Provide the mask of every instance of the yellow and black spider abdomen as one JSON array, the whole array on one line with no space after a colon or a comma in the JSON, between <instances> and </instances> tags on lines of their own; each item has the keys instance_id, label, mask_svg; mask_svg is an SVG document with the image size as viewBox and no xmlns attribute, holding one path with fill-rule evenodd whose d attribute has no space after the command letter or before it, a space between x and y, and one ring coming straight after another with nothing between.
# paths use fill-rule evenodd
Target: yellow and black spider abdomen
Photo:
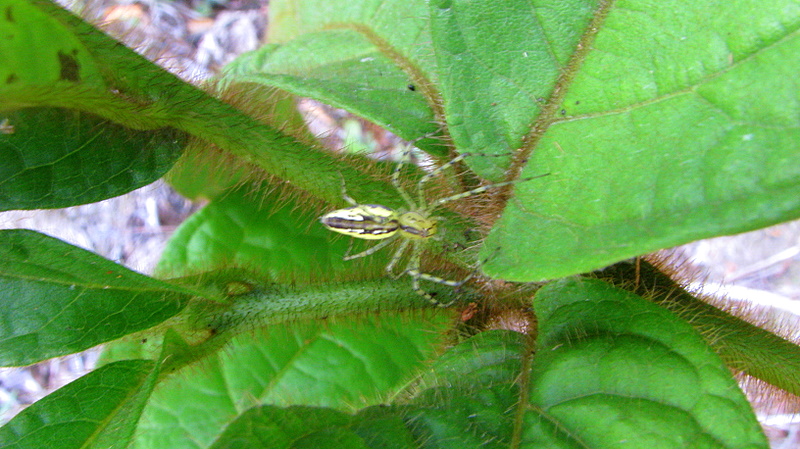
<instances>
[{"instance_id":1,"label":"yellow and black spider abdomen","mask_svg":"<svg viewBox=\"0 0 800 449\"><path fill-rule=\"evenodd\" d=\"M363 239L374 240L384 239L394 236L401 227L397 212L390 208L379 205L359 205L333 211L320 217L321 223L329 230L346 235Z\"/></svg>"}]
</instances>

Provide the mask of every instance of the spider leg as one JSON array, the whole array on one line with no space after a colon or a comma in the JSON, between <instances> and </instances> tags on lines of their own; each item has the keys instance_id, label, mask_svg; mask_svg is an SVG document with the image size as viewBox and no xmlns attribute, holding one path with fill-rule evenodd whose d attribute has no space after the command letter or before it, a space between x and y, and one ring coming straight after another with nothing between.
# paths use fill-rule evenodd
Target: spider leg
<instances>
[{"instance_id":1,"label":"spider leg","mask_svg":"<svg viewBox=\"0 0 800 449\"><path fill-rule=\"evenodd\" d=\"M348 247L343 258L343 260L349 260L348 257L350 257L350 251L352 250L353 244L353 239L348 239Z\"/></svg>"},{"instance_id":2,"label":"spider leg","mask_svg":"<svg viewBox=\"0 0 800 449\"><path fill-rule=\"evenodd\" d=\"M423 184L440 172L468 157L477 154L465 152L459 155L448 162L438 167L423 177L418 184L418 192L422 203L420 207L424 214L427 214L444 204L474 195L482 193L491 189L528 181L541 177L550 175L549 173L532 177L496 183L475 188L465 192L438 199L429 204L425 204L424 199ZM496 157L507 156L504 154L481 154L479 155L490 157Z\"/></svg>"},{"instance_id":3,"label":"spider leg","mask_svg":"<svg viewBox=\"0 0 800 449\"><path fill-rule=\"evenodd\" d=\"M420 208L425 208L424 197L421 186L418 183L418 197L421 204L417 205L411 197L402 186L400 182L400 168L403 163L411 163L411 151L417 141L421 140L434 135L439 131L426 134L410 142L406 145L396 166L392 174L392 182L395 187L411 210L416 210ZM464 157L458 157L453 161L438 169L435 169L432 174L428 174L422 177L419 183L422 184L446 167L452 165Z\"/></svg>"},{"instance_id":4,"label":"spider leg","mask_svg":"<svg viewBox=\"0 0 800 449\"><path fill-rule=\"evenodd\" d=\"M456 194L435 200L431 204L427 205L423 211L423 215L429 213L443 204L461 199L488 191L488 190L527 181L549 175L549 173L545 174L527 178L496 183L476 188L462 193Z\"/></svg>"},{"instance_id":5,"label":"spider leg","mask_svg":"<svg viewBox=\"0 0 800 449\"><path fill-rule=\"evenodd\" d=\"M520 181L515 180L513 181L509 181L491 184L473 189L468 191L438 199L434 201L429 205L427 206L426 211L430 211L435 209L443 204L485 192L492 189L514 184Z\"/></svg>"},{"instance_id":6,"label":"spider leg","mask_svg":"<svg viewBox=\"0 0 800 449\"><path fill-rule=\"evenodd\" d=\"M426 204L425 198L424 185L431 179L443 171L451 167L470 155L469 153L462 153L451 160L433 170L422 177L417 184L417 192L420 203L420 208L426 211L430 211L434 208Z\"/></svg>"},{"instance_id":7,"label":"spider leg","mask_svg":"<svg viewBox=\"0 0 800 449\"><path fill-rule=\"evenodd\" d=\"M394 186L411 210L417 209L418 207L402 186L400 180L400 169L403 162L411 161L410 155L413 144L409 143L404 150L400 159L393 170L391 181Z\"/></svg>"},{"instance_id":8,"label":"spider leg","mask_svg":"<svg viewBox=\"0 0 800 449\"><path fill-rule=\"evenodd\" d=\"M399 262L402 256L411 241L405 238L393 255L389 263L385 268L385 270L389 275L393 279L397 279L405 273L405 271L398 274L394 273L394 269L395 265Z\"/></svg>"},{"instance_id":9,"label":"spider leg","mask_svg":"<svg viewBox=\"0 0 800 449\"><path fill-rule=\"evenodd\" d=\"M429 173L422 177L418 183L418 193L421 199L424 197L423 185L428 181L450 167L471 156L478 155L489 157L503 157L509 154L488 154L464 152L433 170Z\"/></svg>"},{"instance_id":10,"label":"spider leg","mask_svg":"<svg viewBox=\"0 0 800 449\"><path fill-rule=\"evenodd\" d=\"M408 274L412 277L412 286L416 292L430 301L434 305L438 307L447 307L453 304L456 299L446 303L443 303L437 300L430 294L421 289L418 281L423 280L441 284L456 288L460 287L475 275L475 272L470 273L467 277L459 281L449 280L425 273L421 273L418 268L408 270Z\"/></svg>"},{"instance_id":11,"label":"spider leg","mask_svg":"<svg viewBox=\"0 0 800 449\"><path fill-rule=\"evenodd\" d=\"M437 283L457 288L460 287L475 275L474 271L460 281L449 280L445 279L432 275L424 273L417 273L416 275L419 279Z\"/></svg>"},{"instance_id":12,"label":"spider leg","mask_svg":"<svg viewBox=\"0 0 800 449\"><path fill-rule=\"evenodd\" d=\"M416 293L425 298L433 305L439 307L445 307L450 305L453 301L446 304L443 304L437 300L432 295L421 288L419 281L421 277L420 268L420 256L418 250L412 255L407 268L405 272L412 278L412 288Z\"/></svg>"},{"instance_id":13,"label":"spider leg","mask_svg":"<svg viewBox=\"0 0 800 449\"><path fill-rule=\"evenodd\" d=\"M461 285L473 275L471 275L462 281L449 281L435 276L420 272L420 252L417 247L417 242L415 242L414 252L411 257L407 268L405 271L412 279L412 287L415 292L421 296L425 297L432 305L439 307L447 307L454 303L455 299L449 302L445 303L440 302L432 295L421 288L420 284L420 280L424 280L457 287Z\"/></svg>"},{"instance_id":14,"label":"spider leg","mask_svg":"<svg viewBox=\"0 0 800 449\"><path fill-rule=\"evenodd\" d=\"M457 156L451 160L434 169L429 173L425 174L417 183L417 197L419 202L419 206L412 200L410 196L401 185L399 180L400 168L400 163L398 163L392 175L392 183L399 192L411 210L421 209L428 211L434 209L426 204L425 197L424 186L428 181L436 176L443 171L465 159L471 155L471 153L466 152ZM410 156L414 141L408 144L402 154L401 159L402 162L410 162L411 158ZM429 137L427 135L420 138Z\"/></svg>"},{"instance_id":15,"label":"spider leg","mask_svg":"<svg viewBox=\"0 0 800 449\"><path fill-rule=\"evenodd\" d=\"M347 194L346 185L345 179L341 173L339 173L339 175L341 179L341 184L342 196L345 201L352 206L357 206L360 204Z\"/></svg>"},{"instance_id":16,"label":"spider leg","mask_svg":"<svg viewBox=\"0 0 800 449\"><path fill-rule=\"evenodd\" d=\"M395 238L388 238L371 247L364 251L351 255L347 255L342 259L346 261L368 256L376 252L389 245ZM348 251L349 254L349 248Z\"/></svg>"},{"instance_id":17,"label":"spider leg","mask_svg":"<svg viewBox=\"0 0 800 449\"><path fill-rule=\"evenodd\" d=\"M418 193L421 203L420 208L427 213L435 209L440 205L448 202L453 201L488 190L490 188L499 187L517 182L513 181L503 183L493 184L489 186L481 187L459 194L453 195L437 200L430 204L425 204L424 199L424 184L444 170L475 154L475 153L464 152L442 165L436 168L429 173L422 177L418 183ZM501 154L497 155L485 155L483 156L496 157L506 156L506 154Z\"/></svg>"}]
</instances>

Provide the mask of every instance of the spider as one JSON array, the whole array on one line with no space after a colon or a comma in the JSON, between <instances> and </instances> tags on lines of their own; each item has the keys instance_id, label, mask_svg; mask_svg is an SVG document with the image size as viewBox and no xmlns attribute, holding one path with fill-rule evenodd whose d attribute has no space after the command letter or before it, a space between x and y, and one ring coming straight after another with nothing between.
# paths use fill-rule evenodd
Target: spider
<instances>
[{"instance_id":1,"label":"spider","mask_svg":"<svg viewBox=\"0 0 800 449\"><path fill-rule=\"evenodd\" d=\"M335 210L319 218L325 228L338 233L361 239L382 241L362 252L346 256L343 260L351 260L368 256L386 247L398 238L403 239L385 269L391 278L396 279L406 274L411 277L413 290L430 301L435 306L446 307L455 302L441 303L419 286L421 280L437 283L456 288L461 286L473 276L474 272L459 281L445 279L437 276L421 272L421 255L423 251L423 243L437 235L438 219L430 214L444 204L482 193L490 189L512 184L518 181L501 182L484 186L430 201L426 200L424 192L424 185L438 174L468 157L471 153L463 153L426 174L417 182L417 198L415 202L402 186L400 180L400 168L404 160L409 160L412 145L408 145L402 158L394 168L391 179L394 186L408 207L408 211L398 211L382 205L374 204L360 204L347 194L344 179L342 181L342 194L344 199L351 207ZM410 245L411 250L406 267L401 273L395 273L395 267L402 258Z\"/></svg>"}]
</instances>

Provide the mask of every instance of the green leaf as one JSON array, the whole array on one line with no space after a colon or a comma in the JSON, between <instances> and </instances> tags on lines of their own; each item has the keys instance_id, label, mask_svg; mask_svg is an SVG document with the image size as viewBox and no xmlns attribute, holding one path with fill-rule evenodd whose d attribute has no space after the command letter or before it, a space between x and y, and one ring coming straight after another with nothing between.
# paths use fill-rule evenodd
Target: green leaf
<instances>
[{"instance_id":1,"label":"green leaf","mask_svg":"<svg viewBox=\"0 0 800 449\"><path fill-rule=\"evenodd\" d=\"M517 184L516 194L485 244L484 257L493 256L484 269L489 274L516 281L538 281L595 269L630 257L705 237L751 230L800 216L800 165L793 163L798 157L800 90L795 74L800 66L800 38L793 32L800 20L800 7L792 0L765 3L753 0L729 2L671 3L602 3L589 25L581 30L581 46L574 51L548 107L539 118L530 145L531 153L521 177L550 173L547 177ZM499 34L517 37L524 34L518 28L497 26Z\"/></svg>"},{"instance_id":2,"label":"green leaf","mask_svg":"<svg viewBox=\"0 0 800 449\"><path fill-rule=\"evenodd\" d=\"M79 82L97 86L104 86L101 70L93 60L91 55L76 36L68 31L56 20L46 12L33 6L33 3L19 0L7 0L4 4L3 16L0 22L0 29L5 37L0 44L0 77L5 88L18 84L39 85L53 84L61 81L74 83Z\"/></svg>"},{"instance_id":3,"label":"green leaf","mask_svg":"<svg viewBox=\"0 0 800 449\"><path fill-rule=\"evenodd\" d=\"M347 238L334 238L335 234L325 229L318 222L318 214L297 208L299 201L279 200L274 193L264 198L258 193L239 189L230 192L209 204L182 224L170 240L156 271L172 276L234 265L248 267L267 275L273 280L306 279L312 276L330 279L347 269L352 271L364 265L357 262L344 263L342 259L348 245Z\"/></svg>"},{"instance_id":4,"label":"green leaf","mask_svg":"<svg viewBox=\"0 0 800 449\"><path fill-rule=\"evenodd\" d=\"M0 289L4 306L0 312L0 365L25 365L52 357L73 353L155 325L178 313L186 304L190 296L188 291L136 273L94 254L45 235L30 230L10 230L0 232Z\"/></svg>"},{"instance_id":5,"label":"green leaf","mask_svg":"<svg viewBox=\"0 0 800 449\"><path fill-rule=\"evenodd\" d=\"M377 182L346 164L335 164L333 155L315 150L314 146L284 131L285 122L267 124L179 79L53 3L45 0L11 0L0 19L0 24L10 37L6 42L9 60L0 59L7 78L0 85L0 114L36 107L69 109L96 115L130 129L149 130L148 138L129 131L131 136L146 142L170 142L186 133L212 144L269 174L289 181L292 188L333 203L341 200L338 172L358 182L354 190L379 191L386 184ZM21 39L28 29L50 29L60 37L52 41L66 43L33 47ZM24 69L31 60L41 60L49 72L47 76L35 77ZM74 183L79 184L82 175L74 164L60 168L68 173L58 173L62 177L74 177ZM0 133L16 132L18 121L3 122L7 115L0 115ZM60 153L84 155L82 147L61 148ZM60 74L63 63L68 66L69 75L62 79ZM84 145L87 139L73 139L69 144ZM60 53L68 52L68 63L58 58ZM116 174L117 167L111 167L108 174ZM15 188L26 193L25 184ZM32 202L35 190L27 195ZM17 72L27 74L24 79Z\"/></svg>"},{"instance_id":6,"label":"green leaf","mask_svg":"<svg viewBox=\"0 0 800 449\"><path fill-rule=\"evenodd\" d=\"M428 15L428 9L425 2L417 1L406 2L401 5L386 5L379 0L363 0L330 2L317 0L313 1L275 1L275 9L270 9L272 21L268 31L268 41L275 43L286 43L305 34L332 29L353 29L375 41L383 40L388 48L396 49L401 53L421 62L427 72L432 72L435 63L431 49L430 35L425 23Z\"/></svg>"},{"instance_id":7,"label":"green leaf","mask_svg":"<svg viewBox=\"0 0 800 449\"><path fill-rule=\"evenodd\" d=\"M438 310L424 314L407 312L372 316L350 316L346 319L321 321L295 322L290 326L270 326L234 339L223 350L196 365L189 366L159 384L143 416L136 448L191 447L207 447L217 438L228 424L252 407L261 404L288 405L310 405L349 410L380 403L403 389L413 376L436 351L449 324L451 313Z\"/></svg>"},{"instance_id":8,"label":"green leaf","mask_svg":"<svg viewBox=\"0 0 800 449\"><path fill-rule=\"evenodd\" d=\"M0 66L0 111L9 111L39 106L74 109L96 114L134 129L155 129L167 126L178 119L177 113L186 110L187 105L180 103L201 98L203 93L78 18L54 3L44 0L9 0L5 3L0 25L5 37L0 52L3 56Z\"/></svg>"},{"instance_id":9,"label":"green leaf","mask_svg":"<svg viewBox=\"0 0 800 449\"><path fill-rule=\"evenodd\" d=\"M529 352L525 336L510 331L487 331L479 334L449 350L432 365L430 372L423 376L419 387L421 391L411 402L417 408L408 414L411 429L419 440L429 440L445 447L483 447L494 448L513 447L511 441L519 430L515 425L517 409L526 406L520 402L522 382L515 382L528 367L526 357Z\"/></svg>"},{"instance_id":10,"label":"green leaf","mask_svg":"<svg viewBox=\"0 0 800 449\"><path fill-rule=\"evenodd\" d=\"M553 90L596 6L596 0L577 0L532 3L522 1L492 2L475 2L442 0L431 2L431 30L437 63L440 70L438 79L450 133L457 148L464 151L498 154L509 153L519 148ZM483 174L488 177L498 177L503 173Z\"/></svg>"},{"instance_id":11,"label":"green leaf","mask_svg":"<svg viewBox=\"0 0 800 449\"><path fill-rule=\"evenodd\" d=\"M791 33L800 17L797 5L791 0L781 0L766 7L754 0L692 4L578 1L531 4L515 1L490 5L455 0L430 3L429 15L415 12L422 2L407 4L412 13L401 18L367 0L338 5L334 21L324 14L325 2L276 3L272 36L301 48L306 39L331 30L361 34L414 81L419 76L428 106L452 138L457 150L500 154L518 149L511 176L523 169L521 178L550 175L515 185L516 194L484 246L485 272L491 276L520 281L539 281L592 270L634 256L704 237L748 230L798 217L797 164L786 163L797 157L798 86L792 74L800 67L796 37ZM467 162L485 178L498 179L504 172L477 157ZM422 29L429 18L431 42L422 42L400 31ZM303 54L295 61L281 62L294 73L309 57ZM318 98L333 98L340 87L317 93ZM388 16L396 21L397 31L386 26ZM347 80L359 75L347 72Z\"/></svg>"},{"instance_id":12,"label":"green leaf","mask_svg":"<svg viewBox=\"0 0 800 449\"><path fill-rule=\"evenodd\" d=\"M561 447L572 447L578 440L591 447L616 447L622 439L635 448L670 447L767 448L765 440L747 402L724 365L691 326L664 309L600 281L572 279L547 285L536 296L540 335L535 347L524 335L507 331L484 332L458 345L437 358L433 358L449 319L444 315L399 314L295 324L291 327L273 326L242 335L199 364L188 365L159 384L144 413L136 447L224 447L228 444L254 445L264 441L297 441L296 446L386 447L374 441L403 442L404 447ZM413 382L415 372L428 364L431 368ZM418 393L408 399L408 384ZM388 401L393 406L371 407ZM352 416L340 412L361 410Z\"/></svg>"},{"instance_id":13,"label":"green leaf","mask_svg":"<svg viewBox=\"0 0 800 449\"><path fill-rule=\"evenodd\" d=\"M539 324L538 349L530 376L529 399L534 408L525 413L526 430L521 442L531 443L551 440L559 428L565 431L560 438L563 443L579 441L590 447L616 447L624 441L627 446L646 448L705 447L734 448L767 447L767 443L747 402L727 368L689 324L667 311L636 296L595 280L567 279L547 285L537 293L536 307Z\"/></svg>"},{"instance_id":14,"label":"green leaf","mask_svg":"<svg viewBox=\"0 0 800 449\"><path fill-rule=\"evenodd\" d=\"M570 279L546 285L535 297L541 333L535 346L526 336L508 331L483 332L445 352L415 383L416 395L402 405L363 409L355 415L342 415L340 405L319 403L319 398L330 398L330 391L347 394L347 379L373 380L376 376L327 374L331 367L322 369L306 357L332 360L337 350L307 348L295 366L303 366L303 379L293 380L277 357L271 357L271 372L284 372L285 387L263 380L254 384L272 386L282 400L263 401L275 405L299 404L307 394L306 405L328 406L332 409L260 407L241 413L217 439L215 447L257 447L258 442L276 441L276 447L333 447L381 447L366 430L381 423L383 440L403 443L407 447L565 447L617 447L624 441L632 448L708 447L713 448L767 448L767 443L747 402L725 366L690 325L660 307L597 280ZM287 348L284 360L295 360L296 343L315 339L286 332L289 343L269 340L272 348ZM237 406L246 409L250 405L221 398L221 403L209 409ZM174 392L187 382L175 379L175 385L167 389L177 396L194 397L188 392ZM231 375L212 376L231 392ZM262 365L237 359L237 367ZM361 359L379 362L363 350ZM349 353L355 346L339 343ZM209 390L206 384L192 388ZM214 430L225 424L215 421ZM361 345L371 345L358 336ZM278 354L284 351L273 349L269 354ZM310 373L326 376L319 380ZM153 421L165 422L163 415Z\"/></svg>"},{"instance_id":15,"label":"green leaf","mask_svg":"<svg viewBox=\"0 0 800 449\"><path fill-rule=\"evenodd\" d=\"M307 34L285 45L268 45L239 57L224 69L222 82L256 83L277 87L301 96L312 97L366 118L408 139L434 132L437 128L433 122L433 114L420 91L408 89L414 82L396 64L363 34L353 29L340 29Z\"/></svg>"},{"instance_id":16,"label":"green leaf","mask_svg":"<svg viewBox=\"0 0 800 449\"><path fill-rule=\"evenodd\" d=\"M271 25L268 31L270 41L276 45L244 55L230 65L233 69L225 76L228 81L251 81L288 90L298 95L307 95L346 109L383 126L408 141L439 130L443 115L435 81L438 76L427 21L428 10L424 2L416 1L406 2L400 7L387 7L379 0L360 0L334 3L322 1L276 2L271 7ZM440 156L445 152L441 143L431 138L417 142L419 147Z\"/></svg>"},{"instance_id":17,"label":"green leaf","mask_svg":"<svg viewBox=\"0 0 800 449\"><path fill-rule=\"evenodd\" d=\"M800 394L800 348L796 343L705 302L685 289L684 286L674 280L655 266L641 259L629 262L621 262L605 269L598 275L612 284L627 285L632 278L640 280L632 291L669 310L688 323L705 336L708 343L732 371L749 375L792 394ZM753 314L745 317L752 320Z\"/></svg>"},{"instance_id":18,"label":"green leaf","mask_svg":"<svg viewBox=\"0 0 800 449\"><path fill-rule=\"evenodd\" d=\"M303 406L294 406L283 409L273 406L261 406L247 411L227 427L224 432L211 447L215 449L228 448L262 448L266 445L271 448L305 448L334 447L338 449L351 448L364 448L401 449L418 447L409 433L405 431L403 418L393 409L386 407L376 407L367 409L354 416L339 411Z\"/></svg>"},{"instance_id":19,"label":"green leaf","mask_svg":"<svg viewBox=\"0 0 800 449\"><path fill-rule=\"evenodd\" d=\"M141 73L147 70L163 71L134 52L118 45L114 41L79 22L69 26L65 21L70 16L50 3L10 0L4 3L0 23L0 32L4 37L0 46L0 156L5 161L0 173L0 210L62 207L93 202L119 195L151 183L163 175L175 161L186 139L186 135L170 128L157 132L132 129L157 113L132 100L132 92L113 80L115 75L128 80L136 78L131 72ZM173 76L162 74L161 86L167 78L172 86L179 82ZM107 58L98 57L98 47L105 47ZM107 70L117 62L126 70ZM117 119L117 125L94 114ZM159 124L148 123L150 127L164 126L164 121Z\"/></svg>"},{"instance_id":20,"label":"green leaf","mask_svg":"<svg viewBox=\"0 0 800 449\"><path fill-rule=\"evenodd\" d=\"M157 371L151 361L129 360L104 366L65 386L24 410L0 429L0 444L3 448L18 449L28 449L51 448L55 449L88 448L104 449L128 447L142 408L155 382Z\"/></svg>"},{"instance_id":21,"label":"green leaf","mask_svg":"<svg viewBox=\"0 0 800 449\"><path fill-rule=\"evenodd\" d=\"M421 393L412 401L419 409L406 416L419 439L452 447L617 447L623 442L632 448L689 447L745 448L768 447L748 403L725 366L688 323L639 297L594 280L569 279L547 285L538 292L535 301L540 333L535 347L522 335L505 331L483 332L442 355L420 382Z\"/></svg>"},{"instance_id":22,"label":"green leaf","mask_svg":"<svg viewBox=\"0 0 800 449\"><path fill-rule=\"evenodd\" d=\"M182 134L169 130L157 133L131 130L86 113L50 108L30 108L2 115L7 126L13 127L13 132L0 133L0 157L4 162L0 169L0 210L54 208L94 202L120 195L153 182L165 174L178 157L185 139Z\"/></svg>"}]
</instances>

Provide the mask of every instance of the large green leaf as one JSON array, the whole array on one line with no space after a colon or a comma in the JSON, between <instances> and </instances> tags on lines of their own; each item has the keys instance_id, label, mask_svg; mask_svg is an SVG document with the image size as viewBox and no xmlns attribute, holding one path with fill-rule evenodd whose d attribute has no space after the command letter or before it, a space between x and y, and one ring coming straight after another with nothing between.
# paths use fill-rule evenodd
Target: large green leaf
<instances>
[{"instance_id":1,"label":"large green leaf","mask_svg":"<svg viewBox=\"0 0 800 449\"><path fill-rule=\"evenodd\" d=\"M569 279L545 286L536 296L539 325L538 349L530 376L529 399L534 408L525 413L526 430L521 441L529 443L551 441L556 434L565 448L579 441L590 447L616 447L623 442L632 447L664 448L687 447L715 447L724 448L767 447L767 443L744 396L719 358L690 325L669 312L632 294L614 288L600 281Z\"/></svg>"},{"instance_id":2,"label":"large green leaf","mask_svg":"<svg viewBox=\"0 0 800 449\"><path fill-rule=\"evenodd\" d=\"M179 312L186 304L191 295L188 291L139 274L87 251L39 233L27 230L0 231L0 293L3 306L0 310L0 365L25 365L52 357L73 353L158 324Z\"/></svg>"},{"instance_id":3,"label":"large green leaf","mask_svg":"<svg viewBox=\"0 0 800 449\"><path fill-rule=\"evenodd\" d=\"M187 134L197 137L207 146L214 145L269 175L291 181L288 186L333 203L341 201L339 173L355 181L353 191L382 192L385 186L347 164L334 164L334 157L284 129L286 115L259 120L179 79L50 1L44 0L9 0L0 19L0 24L10 37L0 49L0 76L6 76L0 87L0 136L6 153L18 159L24 156L37 158L32 162L43 163L43 171L51 170L60 184L49 186L33 172L39 165L19 163L6 176L25 174L27 178L11 184L6 195L17 196L22 205L10 204L5 207L27 207L37 201L36 195L50 194L60 198L60 202L52 200L52 207L62 207L70 197L74 203L98 200L98 193L74 194L90 182L95 190L101 180L112 186L105 194L116 194L141 186L144 171L150 180L155 179L174 159ZM20 121L32 124L51 120L53 107L65 117L57 119L68 125L51 136L37 136L47 143L46 148L38 147L26 152L14 146L20 141L27 144L33 132ZM23 39L30 30L45 29L58 37L33 47ZM99 116L88 121L101 123L103 130L85 132L86 113ZM107 146L100 162L93 160L100 145ZM124 170L125 164L143 164ZM43 74L29 68L42 66ZM127 129L108 125L108 120ZM105 180L95 172L107 174ZM92 175L85 178L81 169ZM146 134L132 130L149 130ZM109 151L119 147L126 151Z\"/></svg>"},{"instance_id":4,"label":"large green leaf","mask_svg":"<svg viewBox=\"0 0 800 449\"><path fill-rule=\"evenodd\" d=\"M431 30L439 74L439 82L449 131L457 148L461 150L495 154L509 153L519 148L553 92L597 6L597 0L576 0L532 3L524 1L496 2L443 1L431 1ZM498 177L503 173L483 173L488 176Z\"/></svg>"},{"instance_id":5,"label":"large green leaf","mask_svg":"<svg viewBox=\"0 0 800 449\"><path fill-rule=\"evenodd\" d=\"M92 47L76 31L59 20L46 6L42 9L27 1L9 0L3 4L3 13L0 17L0 32L4 37L0 43L0 154L4 162L0 175L0 210L62 207L93 202L122 194L152 182L161 177L178 157L185 135L169 128L158 132L130 129L149 114L140 107L137 116L118 124L92 114L97 110L111 115L129 113L132 105L112 90L124 90L111 80L107 69L110 62L126 58L132 51L121 47L111 51L115 58L97 58ZM136 57L139 63L129 67L155 67L140 57Z\"/></svg>"},{"instance_id":6,"label":"large green leaf","mask_svg":"<svg viewBox=\"0 0 800 449\"><path fill-rule=\"evenodd\" d=\"M268 31L271 45L241 57L229 65L225 73L224 82L254 82L281 88L302 96L310 96L360 115L409 140L438 130L442 114L434 81L438 75L427 22L428 11L424 2L416 1L389 4L376 0L361 0L356 2L280 1L271 6L271 25ZM440 155L443 149L440 143L421 140L419 146Z\"/></svg>"},{"instance_id":7,"label":"large green leaf","mask_svg":"<svg viewBox=\"0 0 800 449\"><path fill-rule=\"evenodd\" d=\"M245 334L231 341L224 350L196 365L187 367L159 384L142 418L136 448L187 448L208 447L220 435L227 425L251 407L260 404L287 406L295 404L331 407L341 410L351 410L378 403L397 394L435 352L450 321L450 313L439 310L431 313L399 313L390 315L350 317L346 320L296 322L289 326L274 326ZM305 425L314 426L313 415L305 414Z\"/></svg>"},{"instance_id":8,"label":"large green leaf","mask_svg":"<svg viewBox=\"0 0 800 449\"><path fill-rule=\"evenodd\" d=\"M516 195L485 245L485 255L496 254L486 267L488 273L508 279L526 281L548 279L597 268L625 258L700 238L750 230L800 216L799 151L800 86L795 75L800 65L800 38L795 31L800 23L800 5L790 0L768 2L742 0L698 3L628 1L602 4L590 26L582 32L581 44L556 87L547 116L539 117L524 177L550 173L547 177L516 185ZM505 29L512 37L519 33Z\"/></svg>"},{"instance_id":9,"label":"large green leaf","mask_svg":"<svg viewBox=\"0 0 800 449\"><path fill-rule=\"evenodd\" d=\"M222 421L215 421L214 430L203 433L219 435L213 447L260 447L265 444L289 448L322 447L372 448L395 447L442 447L615 448L623 444L632 448L767 448L767 444L755 417L725 366L688 323L641 298L595 280L572 279L548 285L537 294L536 304L541 332L535 344L524 335L508 331L492 331L479 334L436 358L414 384L412 398L397 400L387 406L362 408L351 416L342 412L341 405L329 404L329 408L312 408L307 405L323 406L318 397L329 397L322 393L305 400L307 406L278 406L303 401L272 401L269 407L257 406L238 413L221 435L216 432ZM247 405L223 398L215 408L230 409L226 417L237 414L237 409L247 409ZM308 388L311 393L337 383L340 396L347 397L340 378L334 383L322 379ZM291 398L305 397L292 389L282 390ZM279 370L284 364L275 362L271 371ZM309 368L305 373L320 373Z\"/></svg>"},{"instance_id":10,"label":"large green leaf","mask_svg":"<svg viewBox=\"0 0 800 449\"><path fill-rule=\"evenodd\" d=\"M0 444L3 448L24 449L54 448L65 449L95 449L126 448L131 440L143 406L153 387L158 372L153 362L141 360L129 360L107 365L65 386L29 407L0 429Z\"/></svg>"},{"instance_id":11,"label":"large green leaf","mask_svg":"<svg viewBox=\"0 0 800 449\"><path fill-rule=\"evenodd\" d=\"M793 75L800 67L800 42L794 32L800 22L800 7L792 0L777 0L766 5L756 0L702 3L630 1L604 2L589 0L491 3L448 0L429 2L428 12L416 13L422 2L408 2L409 14L400 18L369 0L348 2L335 17L322 14L329 2L306 0L273 4L277 18L270 33L289 48L309 47L307 39L336 32L360 34L352 43L369 41L379 53L417 84L434 116L443 124L457 150L495 154L514 152L511 176L547 176L516 184L514 196L483 247L486 274L516 281L538 281L596 269L627 258L704 237L749 230L800 216L797 152L800 87ZM325 90L324 79L307 55L301 53L296 59L272 60L265 74L252 64L250 77L266 79L285 72ZM467 161L482 176L496 181L505 173L485 158L475 157ZM346 64L340 57L341 80L370 78L368 85L380 85L371 71L357 72L358 64ZM315 94L320 99L332 98L341 90L335 81L328 90ZM361 112L356 100L339 98L341 106ZM405 30L424 30L410 36L398 37ZM396 21L396 31L386 25L389 16ZM419 115L404 105L407 118Z\"/></svg>"},{"instance_id":12,"label":"large green leaf","mask_svg":"<svg viewBox=\"0 0 800 449\"><path fill-rule=\"evenodd\" d=\"M434 441L448 442L449 447L565 447L613 448L623 444L637 448L713 447L722 448L768 447L748 403L721 361L686 322L641 298L598 281L570 279L545 286L535 297L540 332L533 357L529 357L532 345L522 337L497 332L480 335L459 346L435 363L424 393L415 402L424 406L414 420Z\"/></svg>"},{"instance_id":13,"label":"large green leaf","mask_svg":"<svg viewBox=\"0 0 800 449\"><path fill-rule=\"evenodd\" d=\"M181 147L185 140L181 134L170 130L157 133L132 130L86 113L52 108L31 108L0 115L7 120L7 126L13 126L13 132L0 135L0 157L3 161L0 171L0 210L54 208L94 202L120 195L153 182L165 174L179 156Z\"/></svg>"},{"instance_id":14,"label":"large green leaf","mask_svg":"<svg viewBox=\"0 0 800 449\"><path fill-rule=\"evenodd\" d=\"M367 117L391 131L410 140L418 136L436 131L432 113L420 91L416 89L411 78L399 69L392 60L362 34L350 29L341 29L307 34L285 45L268 45L238 58L225 68L223 82L257 83L275 86L301 96L312 97L334 106L345 108L352 113Z\"/></svg>"},{"instance_id":15,"label":"large green leaf","mask_svg":"<svg viewBox=\"0 0 800 449\"><path fill-rule=\"evenodd\" d=\"M281 200L273 194L264 198L258 193L237 189L210 203L183 223L170 240L159 263L157 271L171 276L208 270L233 265L247 267L269 276L275 280L282 280L315 277L331 279L346 270L356 271L364 265L356 261L344 263L342 259L348 246L347 238L337 238L335 234L325 229L318 222L318 214L298 209L296 201Z\"/></svg>"},{"instance_id":16,"label":"large green leaf","mask_svg":"<svg viewBox=\"0 0 800 449\"><path fill-rule=\"evenodd\" d=\"M335 447L339 449L364 449L368 448L395 449L403 449L419 447L413 436L404 430L405 424L402 414L388 407L372 407L354 415L330 409L317 408L306 406L295 406L282 409L274 406L262 406L248 410L226 428L224 434L210 447L217 449L236 447L240 449L269 447L274 448L302 448Z\"/></svg>"}]
</instances>

